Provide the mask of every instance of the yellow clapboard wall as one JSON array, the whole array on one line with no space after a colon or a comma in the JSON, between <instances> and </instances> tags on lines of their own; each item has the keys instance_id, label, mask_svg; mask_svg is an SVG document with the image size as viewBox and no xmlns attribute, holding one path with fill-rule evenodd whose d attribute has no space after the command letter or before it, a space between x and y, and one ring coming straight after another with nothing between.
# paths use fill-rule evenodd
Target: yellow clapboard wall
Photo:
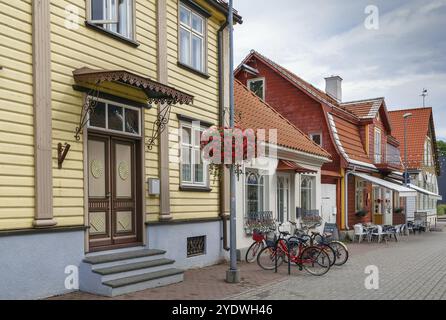
<instances>
[{"instance_id":1,"label":"yellow clapboard wall","mask_svg":"<svg viewBox=\"0 0 446 320\"><path fill-rule=\"evenodd\" d=\"M86 0L51 0L51 41L52 115L53 196L54 216L59 226L85 225L84 198L84 158L83 141L75 141L74 134L80 117L83 102L82 94L73 90L73 70L82 67L101 69L123 69L157 79L157 39L156 0L136 0L136 40L141 44L136 48L85 26ZM4 70L0 71L0 230L31 228L34 215L34 158L32 72L32 15L31 0L0 1L0 20L2 24L0 31L0 66L4 66ZM177 113L217 124L219 115L218 94L217 31L221 22L213 18L208 19L208 38L207 47L209 80L177 67L178 53L178 0L168 0L167 16L168 34L168 80L170 85L193 95L195 99L193 106L174 106L169 126L170 146L169 154L173 158L179 158ZM179 192L179 161L170 161L171 208L174 219L218 217L218 184L212 183L212 193ZM146 149L145 160L145 178L159 178L158 149L157 145L150 151ZM157 221L159 213L159 197L146 196L145 212L147 221ZM71 144L71 148L61 170L57 168L57 146L58 142ZM69 5L77 7L79 13L78 28L70 29L64 25L69 14L66 10ZM152 125L156 118L157 109L145 110L144 121L146 140L152 135ZM205 7L205 2L197 1Z\"/></svg>"}]
</instances>

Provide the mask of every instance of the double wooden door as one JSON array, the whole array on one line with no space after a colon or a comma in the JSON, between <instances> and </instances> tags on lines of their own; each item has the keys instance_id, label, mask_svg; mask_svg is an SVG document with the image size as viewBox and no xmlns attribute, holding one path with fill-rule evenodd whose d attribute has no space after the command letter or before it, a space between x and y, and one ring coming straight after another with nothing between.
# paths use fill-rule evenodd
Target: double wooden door
<instances>
[{"instance_id":1,"label":"double wooden door","mask_svg":"<svg viewBox=\"0 0 446 320\"><path fill-rule=\"evenodd\" d=\"M141 243L141 231L142 215L140 211L138 185L137 179L141 174L140 166L137 155L137 146L139 142L134 140L104 135L88 135L88 167L89 201L88 205L89 213L89 246L91 251L123 247Z\"/></svg>"}]
</instances>

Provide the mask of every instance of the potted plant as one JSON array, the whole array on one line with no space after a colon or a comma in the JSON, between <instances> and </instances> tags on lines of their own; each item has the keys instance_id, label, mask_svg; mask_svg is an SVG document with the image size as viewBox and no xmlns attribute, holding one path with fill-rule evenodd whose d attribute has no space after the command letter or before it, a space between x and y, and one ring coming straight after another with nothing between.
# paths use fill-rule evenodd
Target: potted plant
<instances>
[{"instance_id":1,"label":"potted plant","mask_svg":"<svg viewBox=\"0 0 446 320\"><path fill-rule=\"evenodd\" d=\"M355 213L356 216L361 218L366 216L369 212L367 209L364 208L360 210Z\"/></svg>"},{"instance_id":2,"label":"potted plant","mask_svg":"<svg viewBox=\"0 0 446 320\"><path fill-rule=\"evenodd\" d=\"M395 215L396 214L404 214L404 208L400 207L396 208L394 210Z\"/></svg>"}]
</instances>

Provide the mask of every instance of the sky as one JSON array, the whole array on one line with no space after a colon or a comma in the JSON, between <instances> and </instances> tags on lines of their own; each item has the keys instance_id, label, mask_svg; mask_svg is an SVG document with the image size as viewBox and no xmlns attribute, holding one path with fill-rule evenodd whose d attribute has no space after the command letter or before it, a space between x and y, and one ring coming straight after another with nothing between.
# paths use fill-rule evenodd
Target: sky
<instances>
[{"instance_id":1,"label":"sky","mask_svg":"<svg viewBox=\"0 0 446 320\"><path fill-rule=\"evenodd\" d=\"M446 140L446 90L446 0L273 0L234 0L234 6L243 17L244 23L235 27L235 61L237 66L252 48L285 67L322 90L325 89L325 76L338 75L343 78L343 101L358 100L377 97L385 97L388 110L422 107L423 103L421 95L423 88L427 88L426 106L433 106L437 138Z\"/></svg>"}]
</instances>

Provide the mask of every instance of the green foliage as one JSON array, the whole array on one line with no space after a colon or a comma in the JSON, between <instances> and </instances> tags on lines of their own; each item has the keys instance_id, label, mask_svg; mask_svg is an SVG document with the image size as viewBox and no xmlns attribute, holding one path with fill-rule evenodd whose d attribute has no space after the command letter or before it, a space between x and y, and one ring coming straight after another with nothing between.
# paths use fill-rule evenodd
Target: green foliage
<instances>
[{"instance_id":1,"label":"green foliage","mask_svg":"<svg viewBox=\"0 0 446 320\"><path fill-rule=\"evenodd\" d=\"M446 156L446 142L441 140L438 140L437 143L438 152L439 156Z\"/></svg>"},{"instance_id":2,"label":"green foliage","mask_svg":"<svg viewBox=\"0 0 446 320\"><path fill-rule=\"evenodd\" d=\"M446 205L442 204L444 205L438 205L437 209L437 213L440 217L441 216L446 214Z\"/></svg>"}]
</instances>

